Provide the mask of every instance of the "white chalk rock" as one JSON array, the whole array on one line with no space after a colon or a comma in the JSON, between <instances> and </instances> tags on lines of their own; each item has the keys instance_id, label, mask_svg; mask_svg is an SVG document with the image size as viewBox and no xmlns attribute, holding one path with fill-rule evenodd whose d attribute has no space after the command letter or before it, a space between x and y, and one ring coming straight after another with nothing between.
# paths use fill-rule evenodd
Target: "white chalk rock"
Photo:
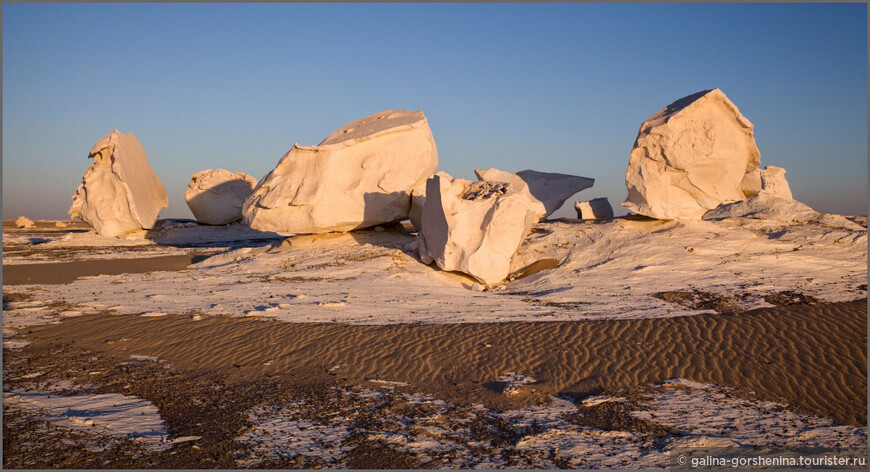
<instances>
[{"instance_id":1,"label":"white chalk rock","mask_svg":"<svg viewBox=\"0 0 870 472\"><path fill-rule=\"evenodd\" d=\"M792 199L781 198L771 193L766 193L762 191L747 200L723 204L714 209L710 210L703 215L703 220L718 220L734 218L743 218L760 219L792 223L805 223L818 218L822 215L805 204Z\"/></svg>"},{"instance_id":2,"label":"white chalk rock","mask_svg":"<svg viewBox=\"0 0 870 472\"><path fill-rule=\"evenodd\" d=\"M761 182L761 191L767 194L781 198L788 199L794 199L788 183L785 177L786 169L773 166L767 166L760 172Z\"/></svg>"},{"instance_id":3,"label":"white chalk rock","mask_svg":"<svg viewBox=\"0 0 870 472\"><path fill-rule=\"evenodd\" d=\"M548 217L562 206L568 198L581 191L593 186L594 179L585 177L556 173L549 173L530 170L526 170L515 173L503 171L493 168L474 170L479 180L485 180L510 183L514 185L522 192L527 194L534 204L539 219Z\"/></svg>"},{"instance_id":4,"label":"white chalk rock","mask_svg":"<svg viewBox=\"0 0 870 472\"><path fill-rule=\"evenodd\" d=\"M257 183L255 178L242 172L233 172L223 169L209 169L197 173L193 175L185 193L185 199L195 218L200 223L212 225L224 225L241 219L242 215L241 210L243 202L250 196Z\"/></svg>"},{"instance_id":5,"label":"white chalk rock","mask_svg":"<svg viewBox=\"0 0 870 472\"><path fill-rule=\"evenodd\" d=\"M606 197L602 197L583 202L576 201L574 207L577 212L577 219L608 219L613 218L614 213L611 205Z\"/></svg>"},{"instance_id":6,"label":"white chalk rock","mask_svg":"<svg viewBox=\"0 0 870 472\"><path fill-rule=\"evenodd\" d=\"M805 223L811 221L817 221L824 216L830 219L829 215L823 215L803 203L794 200L788 183L785 178L786 169L773 166L766 166L760 173L761 189L757 194L745 200L721 205L705 213L702 219L709 220L720 220L728 218L740 218L763 219L791 223ZM838 220L838 224L831 224L831 226L850 227L853 226Z\"/></svg>"},{"instance_id":7,"label":"white chalk rock","mask_svg":"<svg viewBox=\"0 0 870 472\"><path fill-rule=\"evenodd\" d=\"M15 221L16 227L20 228L24 228L26 229L31 228L35 226L34 222L28 218L24 216L19 216Z\"/></svg>"},{"instance_id":8,"label":"white chalk rock","mask_svg":"<svg viewBox=\"0 0 870 472\"><path fill-rule=\"evenodd\" d=\"M94 160L87 170L75 194L69 213L72 218L78 217L92 226L98 234L105 236L117 236L141 229L149 229L153 227L162 208L168 207L168 198L164 187L149 165L144 148L132 133L124 134L115 129L96 143L88 155Z\"/></svg>"},{"instance_id":9,"label":"white chalk rock","mask_svg":"<svg viewBox=\"0 0 870 472\"><path fill-rule=\"evenodd\" d=\"M628 196L623 205L636 213L659 219L700 219L704 213L720 204L742 200L756 191L756 177L752 174L759 166L760 156L753 135L753 126L718 88L697 93L674 102L646 120L641 126L631 154L626 176Z\"/></svg>"},{"instance_id":10,"label":"white chalk rock","mask_svg":"<svg viewBox=\"0 0 870 472\"><path fill-rule=\"evenodd\" d=\"M434 173L438 164L436 145L426 119L421 111L390 111L374 114L356 121L334 132L319 145L307 147L295 144L272 171L263 178L242 207L243 220L254 229L286 232L313 233L345 231L408 219L412 191Z\"/></svg>"},{"instance_id":11,"label":"white chalk rock","mask_svg":"<svg viewBox=\"0 0 870 472\"><path fill-rule=\"evenodd\" d=\"M454 179L440 171L427 181L426 196L422 214L422 229L419 236L418 251L423 261L428 263L434 260L441 269L466 273L482 283L489 284L504 280L509 274L511 259L535 220L538 208L522 190L510 183L486 181L473 182L465 179Z\"/></svg>"}]
</instances>

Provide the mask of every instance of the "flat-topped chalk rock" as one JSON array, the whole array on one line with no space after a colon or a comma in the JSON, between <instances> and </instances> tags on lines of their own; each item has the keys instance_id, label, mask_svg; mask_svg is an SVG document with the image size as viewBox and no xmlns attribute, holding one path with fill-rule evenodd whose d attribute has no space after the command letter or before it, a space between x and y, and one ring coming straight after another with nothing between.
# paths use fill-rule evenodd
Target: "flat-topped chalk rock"
<instances>
[{"instance_id":1,"label":"flat-topped chalk rock","mask_svg":"<svg viewBox=\"0 0 870 472\"><path fill-rule=\"evenodd\" d=\"M577 219L609 219L614 217L613 208L606 197L602 197L583 202L577 201L575 202L574 207L577 212Z\"/></svg>"},{"instance_id":2,"label":"flat-topped chalk rock","mask_svg":"<svg viewBox=\"0 0 870 472\"><path fill-rule=\"evenodd\" d=\"M258 181L254 178L242 172L233 172L223 169L209 169L197 173L193 175L185 193L185 200L197 221L204 224L215 225L223 225L242 219L241 209L244 202L251 194Z\"/></svg>"},{"instance_id":3,"label":"flat-topped chalk rock","mask_svg":"<svg viewBox=\"0 0 870 472\"><path fill-rule=\"evenodd\" d=\"M79 218L91 225L99 235L112 237L138 230L153 228L160 211L168 206L168 198L164 187L151 168L144 149L136 137L131 133L124 134L115 129L96 143L88 155L94 160L87 170L76 192L72 197L73 201L69 213L72 218Z\"/></svg>"},{"instance_id":4,"label":"flat-topped chalk rock","mask_svg":"<svg viewBox=\"0 0 870 472\"><path fill-rule=\"evenodd\" d=\"M773 166L767 166L760 171L761 185L761 191L780 198L789 199L794 199L789 185L785 177L786 171L784 168Z\"/></svg>"},{"instance_id":5,"label":"flat-topped chalk rock","mask_svg":"<svg viewBox=\"0 0 870 472\"><path fill-rule=\"evenodd\" d=\"M21 228L27 229L31 228L35 226L35 223L30 219L24 216L19 216L15 221L16 227Z\"/></svg>"},{"instance_id":6,"label":"flat-topped chalk rock","mask_svg":"<svg viewBox=\"0 0 870 472\"><path fill-rule=\"evenodd\" d=\"M438 163L437 148L426 118L421 111L398 111L388 110L365 117L335 131L317 146L302 146L295 144L272 171L264 177L242 207L243 221L254 229L298 233L320 233L334 231L347 231L407 219L411 208L411 193L435 173Z\"/></svg>"},{"instance_id":7,"label":"flat-topped chalk rock","mask_svg":"<svg viewBox=\"0 0 870 472\"><path fill-rule=\"evenodd\" d=\"M641 126L631 154L626 176L628 196L623 206L639 214L661 219L700 219L705 212L721 204L745 199L757 192L759 175L755 173L760 161L760 155L753 136L753 126L719 88L697 93L676 101L650 117Z\"/></svg>"},{"instance_id":8,"label":"flat-topped chalk rock","mask_svg":"<svg viewBox=\"0 0 870 472\"><path fill-rule=\"evenodd\" d=\"M509 274L511 259L537 217L538 207L522 189L511 183L488 181L473 182L465 179L453 178L440 171L427 181L426 198L422 213L422 229L418 238L418 253L425 264L434 261L443 270L464 272L485 285L504 280Z\"/></svg>"},{"instance_id":9,"label":"flat-topped chalk rock","mask_svg":"<svg viewBox=\"0 0 870 472\"><path fill-rule=\"evenodd\" d=\"M565 174L541 172L533 170L526 170L515 173L508 172L492 168L487 169L476 169L475 173L479 180L484 180L510 183L517 187L521 192L526 193L534 205L538 219L546 218L559 209L568 198L581 191L592 187L595 179Z\"/></svg>"}]
</instances>

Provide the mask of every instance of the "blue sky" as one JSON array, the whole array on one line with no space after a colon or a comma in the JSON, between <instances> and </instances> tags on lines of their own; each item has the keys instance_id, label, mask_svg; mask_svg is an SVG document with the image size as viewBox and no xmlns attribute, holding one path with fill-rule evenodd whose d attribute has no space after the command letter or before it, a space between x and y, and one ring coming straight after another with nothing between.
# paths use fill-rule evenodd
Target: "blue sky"
<instances>
[{"instance_id":1,"label":"blue sky","mask_svg":"<svg viewBox=\"0 0 870 472\"><path fill-rule=\"evenodd\" d=\"M597 183L576 198L608 197L617 210L626 195L624 177L630 151L642 121L676 99L707 88L721 88L753 124L762 164L785 167L795 197L822 212L867 214L867 13L865 4L77 4L7 4L3 4L3 217L63 218L89 161L86 154L97 140L115 128L137 135L170 196L170 206L160 217L192 217L182 197L191 175L206 168L238 169L261 179L295 143L315 145L336 129L360 117L386 109L424 110L438 145L440 169L458 177L473 178L473 168L532 169L594 177ZM573 217L573 208L556 214Z\"/></svg>"}]
</instances>

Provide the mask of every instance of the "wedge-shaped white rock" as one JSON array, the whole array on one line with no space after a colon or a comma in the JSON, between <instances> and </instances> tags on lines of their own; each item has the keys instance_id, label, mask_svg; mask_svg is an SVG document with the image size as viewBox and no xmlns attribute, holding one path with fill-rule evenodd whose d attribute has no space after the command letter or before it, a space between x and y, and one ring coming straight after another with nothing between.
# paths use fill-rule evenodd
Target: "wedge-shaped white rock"
<instances>
[{"instance_id":1,"label":"wedge-shaped white rock","mask_svg":"<svg viewBox=\"0 0 870 472\"><path fill-rule=\"evenodd\" d=\"M250 196L257 183L255 178L242 172L233 172L223 169L209 169L197 173L193 175L185 193L185 200L197 221L204 224L215 225L224 225L238 220L242 218L241 210L243 202Z\"/></svg>"},{"instance_id":2,"label":"wedge-shaped white rock","mask_svg":"<svg viewBox=\"0 0 870 472\"><path fill-rule=\"evenodd\" d=\"M718 88L697 93L674 102L646 120L641 126L631 154L626 176L628 196L623 205L636 213L659 219L700 219L706 211L724 203L742 200L757 191L757 176L753 175L759 164L760 155L753 136L753 126Z\"/></svg>"},{"instance_id":3,"label":"wedge-shaped white rock","mask_svg":"<svg viewBox=\"0 0 870 472\"><path fill-rule=\"evenodd\" d=\"M818 218L822 215L810 207L796 200L778 197L772 193L766 193L762 191L747 200L723 204L714 209L710 210L703 215L703 220L719 220L731 218L743 218L760 219L792 223L804 223Z\"/></svg>"},{"instance_id":4,"label":"wedge-shaped white rock","mask_svg":"<svg viewBox=\"0 0 870 472\"><path fill-rule=\"evenodd\" d=\"M149 229L153 227L162 208L168 207L168 198L164 187L150 166L144 149L136 137L131 133L124 134L115 129L96 143L88 155L94 160L87 170L75 194L69 213L72 218L78 217L92 226L98 234L105 236L117 236L141 229Z\"/></svg>"},{"instance_id":5,"label":"wedge-shaped white rock","mask_svg":"<svg viewBox=\"0 0 870 472\"><path fill-rule=\"evenodd\" d=\"M516 186L521 192L526 193L534 205L539 219L548 217L562 206L568 198L581 191L593 186L595 179L565 174L541 172L532 170L526 170L515 173L503 171L493 168L474 170L479 180L485 180L510 183Z\"/></svg>"},{"instance_id":6,"label":"wedge-shaped white rock","mask_svg":"<svg viewBox=\"0 0 870 472\"><path fill-rule=\"evenodd\" d=\"M15 221L16 227L20 228L24 228L26 229L31 228L35 226L35 223L30 219L24 216L19 216Z\"/></svg>"},{"instance_id":7,"label":"wedge-shaped white rock","mask_svg":"<svg viewBox=\"0 0 870 472\"><path fill-rule=\"evenodd\" d=\"M422 215L422 229L419 236L418 251L423 261L430 264L433 259L442 270L465 272L483 284L490 284L504 280L509 274L511 259L536 219L537 208L524 191L510 183L486 181L473 182L465 179L453 179L445 173L440 172L428 180Z\"/></svg>"},{"instance_id":8,"label":"wedge-shaped white rock","mask_svg":"<svg viewBox=\"0 0 870 472\"><path fill-rule=\"evenodd\" d=\"M407 219L411 205L411 191L435 173L438 163L436 145L425 116L419 111L384 111L358 120L334 132L319 145L308 147L296 145L281 159L276 168L264 177L244 204L242 210L244 221L254 229L302 233L317 233L357 229Z\"/></svg>"},{"instance_id":9,"label":"wedge-shaped white rock","mask_svg":"<svg viewBox=\"0 0 870 472\"><path fill-rule=\"evenodd\" d=\"M577 219L606 219L613 218L613 210L611 205L606 197L602 197L582 202L576 201L574 207L577 212Z\"/></svg>"}]
</instances>

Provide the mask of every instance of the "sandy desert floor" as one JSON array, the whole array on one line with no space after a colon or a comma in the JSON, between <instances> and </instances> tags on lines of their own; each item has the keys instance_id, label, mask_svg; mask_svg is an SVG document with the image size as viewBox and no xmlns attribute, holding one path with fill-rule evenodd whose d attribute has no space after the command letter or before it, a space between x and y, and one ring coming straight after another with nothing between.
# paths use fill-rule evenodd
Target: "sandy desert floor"
<instances>
[{"instance_id":1,"label":"sandy desert floor","mask_svg":"<svg viewBox=\"0 0 870 472\"><path fill-rule=\"evenodd\" d=\"M667 468L674 447L763 446L867 447L867 389L866 218L830 218L818 224L796 225L764 220L670 222L628 217L605 221L555 220L538 224L520 249L510 280L490 287L419 263L412 250L413 235L400 225L341 234L292 236L251 231L239 226L207 227L184 221L161 221L154 231L106 242L79 223L62 228L47 220L26 231L3 222L4 467L188 468L291 467L433 468Z\"/></svg>"}]
</instances>

